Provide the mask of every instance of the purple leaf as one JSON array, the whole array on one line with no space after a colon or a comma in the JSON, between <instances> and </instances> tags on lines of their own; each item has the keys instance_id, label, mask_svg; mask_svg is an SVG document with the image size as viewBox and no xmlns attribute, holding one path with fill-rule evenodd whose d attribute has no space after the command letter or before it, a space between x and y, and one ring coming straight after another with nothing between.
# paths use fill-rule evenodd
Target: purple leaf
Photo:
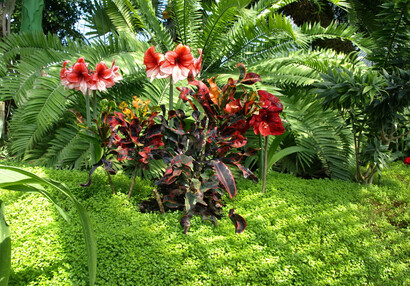
<instances>
[{"instance_id":1,"label":"purple leaf","mask_svg":"<svg viewBox=\"0 0 410 286\"><path fill-rule=\"evenodd\" d=\"M243 233L246 228L247 224L245 219L241 216L235 213L234 209L232 207L229 212L229 217L234 225L236 230L235 232L238 233Z\"/></svg>"},{"instance_id":2,"label":"purple leaf","mask_svg":"<svg viewBox=\"0 0 410 286\"><path fill-rule=\"evenodd\" d=\"M228 193L231 198L232 198L237 195L235 194L237 193L235 181L233 176L230 170L223 162L219 161L214 161L212 162L219 180L222 184Z\"/></svg>"},{"instance_id":3,"label":"purple leaf","mask_svg":"<svg viewBox=\"0 0 410 286\"><path fill-rule=\"evenodd\" d=\"M190 227L190 222L191 216L189 215L185 215L181 218L180 223L180 224L184 229L184 233L185 235L188 231Z\"/></svg>"}]
</instances>

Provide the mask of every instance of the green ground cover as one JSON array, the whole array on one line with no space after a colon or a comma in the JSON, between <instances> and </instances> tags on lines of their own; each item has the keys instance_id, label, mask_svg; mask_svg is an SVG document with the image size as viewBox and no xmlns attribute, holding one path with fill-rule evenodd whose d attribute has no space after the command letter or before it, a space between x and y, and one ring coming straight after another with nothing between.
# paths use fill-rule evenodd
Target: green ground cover
<instances>
[{"instance_id":1,"label":"green ground cover","mask_svg":"<svg viewBox=\"0 0 410 286\"><path fill-rule=\"evenodd\" d=\"M138 202L151 195L151 187L149 182L138 180L134 192L135 196L129 201L126 197L130 180L120 173L113 178L119 194L112 196L108 181L101 170L97 171L93 178L93 185L87 189L79 187L77 183L87 181L87 172L52 169L26 166L26 169L39 175L61 181L67 185L91 214L98 245L98 264L97 285L410 285L409 265L410 249L408 224L410 220L409 204L410 198L410 168L396 162L385 172L379 185L367 186L336 180L304 180L287 174L269 173L266 195L260 193L261 186L245 180L238 181L238 195L233 203L226 199L225 215L216 229L208 222L201 222L199 218L194 218L188 234L184 235L179 224L181 213L139 213ZM6 203L6 216L11 228L12 250L12 272L9 285L86 285L87 278L85 248L81 229L74 206L61 197L59 201L72 218L70 225L61 218L51 203L41 196L0 190L0 199ZM237 235L226 213L231 206L247 220L248 226L243 234ZM12 164L0 160L0 164Z\"/></svg>"}]
</instances>

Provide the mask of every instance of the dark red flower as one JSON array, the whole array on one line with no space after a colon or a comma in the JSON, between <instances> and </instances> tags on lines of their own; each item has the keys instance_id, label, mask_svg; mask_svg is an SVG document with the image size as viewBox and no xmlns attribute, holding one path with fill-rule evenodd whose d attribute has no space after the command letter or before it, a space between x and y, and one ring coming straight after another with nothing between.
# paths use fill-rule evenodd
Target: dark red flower
<instances>
[{"instance_id":1,"label":"dark red flower","mask_svg":"<svg viewBox=\"0 0 410 286\"><path fill-rule=\"evenodd\" d=\"M285 130L278 112L275 111L275 108L263 108L259 110L259 114L254 114L249 123L253 127L255 135L262 134L263 136L274 135L279 135L283 134Z\"/></svg>"},{"instance_id":2,"label":"dark red flower","mask_svg":"<svg viewBox=\"0 0 410 286\"><path fill-rule=\"evenodd\" d=\"M283 106L278 98L273 95L270 93L263 90L258 90L258 94L260 97L260 105L264 108L269 108L273 110L275 112L280 112L283 110Z\"/></svg>"},{"instance_id":3,"label":"dark red flower","mask_svg":"<svg viewBox=\"0 0 410 286\"><path fill-rule=\"evenodd\" d=\"M404 164L409 165L410 165L410 157L408 157L404 159L403 162Z\"/></svg>"}]
</instances>

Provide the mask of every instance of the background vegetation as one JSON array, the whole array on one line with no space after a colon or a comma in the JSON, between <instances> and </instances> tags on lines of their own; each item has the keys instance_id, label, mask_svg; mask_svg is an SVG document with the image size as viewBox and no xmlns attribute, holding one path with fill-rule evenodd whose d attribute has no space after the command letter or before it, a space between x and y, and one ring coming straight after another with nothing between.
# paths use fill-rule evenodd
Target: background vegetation
<instances>
[{"instance_id":1,"label":"background vegetation","mask_svg":"<svg viewBox=\"0 0 410 286\"><path fill-rule=\"evenodd\" d=\"M397 163L384 173L379 185L367 186L336 180L305 180L286 174L272 173L269 178L265 196L251 181L240 181L234 208L247 219L248 227L242 235L236 235L228 218L224 216L216 229L210 222L204 223L197 217L193 218L190 231L185 236L178 223L181 213L139 213L138 203L151 194L150 182L137 180L137 189L131 201L126 199L129 180L123 175L117 175L113 180L122 192L113 196L107 180L102 171L97 171L94 183L89 189L79 188L75 182L87 180L87 174L82 172L25 166L26 169L48 178L59 179L67 185L89 211L93 222L98 245L98 273L96 285L341 285L404 285L410 282L408 259L410 252L407 228L410 220L408 209L410 180L410 168ZM86 285L86 262L80 224L73 219L71 225L62 219L52 205L42 196L0 191L0 195L6 204L7 219L10 225L13 244L11 285ZM68 200L60 197L59 202L68 212L69 216L75 216L75 210ZM228 208L234 203L227 200Z\"/></svg>"}]
</instances>

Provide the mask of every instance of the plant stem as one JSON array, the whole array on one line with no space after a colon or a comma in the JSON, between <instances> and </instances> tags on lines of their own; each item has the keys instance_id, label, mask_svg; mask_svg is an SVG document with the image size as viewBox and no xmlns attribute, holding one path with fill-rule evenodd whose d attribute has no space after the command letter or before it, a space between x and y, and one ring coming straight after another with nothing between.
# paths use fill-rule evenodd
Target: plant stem
<instances>
[{"instance_id":1,"label":"plant stem","mask_svg":"<svg viewBox=\"0 0 410 286\"><path fill-rule=\"evenodd\" d=\"M171 75L170 78L170 82L169 97L169 110L173 110L173 80Z\"/></svg>"},{"instance_id":2,"label":"plant stem","mask_svg":"<svg viewBox=\"0 0 410 286\"><path fill-rule=\"evenodd\" d=\"M157 190L158 189L154 189L153 191L157 202L159 206L160 212L163 214L165 214L165 212L163 204L161 200L161 198Z\"/></svg>"},{"instance_id":3,"label":"plant stem","mask_svg":"<svg viewBox=\"0 0 410 286\"><path fill-rule=\"evenodd\" d=\"M89 94L87 94L85 95L86 109L86 120L87 126L89 130L89 134L91 134L91 122L90 105L90 98ZM95 160L94 147L92 143L90 143L91 160L91 164L94 164L95 162Z\"/></svg>"},{"instance_id":4,"label":"plant stem","mask_svg":"<svg viewBox=\"0 0 410 286\"><path fill-rule=\"evenodd\" d=\"M264 161L262 139L262 135L259 135L259 149L260 147L259 156L259 162L258 160L259 166L259 179L261 180L263 179Z\"/></svg>"},{"instance_id":5,"label":"plant stem","mask_svg":"<svg viewBox=\"0 0 410 286\"><path fill-rule=\"evenodd\" d=\"M131 196L131 195L135 182L138 169L138 165L136 165L134 170L133 173L132 177L132 181L128 195L128 200Z\"/></svg>"},{"instance_id":6,"label":"plant stem","mask_svg":"<svg viewBox=\"0 0 410 286\"><path fill-rule=\"evenodd\" d=\"M268 146L268 136L265 137L264 152L264 158L263 175L263 182L262 193L265 193L266 184L267 170L267 164Z\"/></svg>"},{"instance_id":7,"label":"plant stem","mask_svg":"<svg viewBox=\"0 0 410 286\"><path fill-rule=\"evenodd\" d=\"M110 185L112 190L112 194L115 194L115 190L112 180L110 173L107 171L106 171Z\"/></svg>"},{"instance_id":8,"label":"plant stem","mask_svg":"<svg viewBox=\"0 0 410 286\"><path fill-rule=\"evenodd\" d=\"M97 117L97 97L95 91L93 93L93 117L91 118L96 119Z\"/></svg>"}]
</instances>

